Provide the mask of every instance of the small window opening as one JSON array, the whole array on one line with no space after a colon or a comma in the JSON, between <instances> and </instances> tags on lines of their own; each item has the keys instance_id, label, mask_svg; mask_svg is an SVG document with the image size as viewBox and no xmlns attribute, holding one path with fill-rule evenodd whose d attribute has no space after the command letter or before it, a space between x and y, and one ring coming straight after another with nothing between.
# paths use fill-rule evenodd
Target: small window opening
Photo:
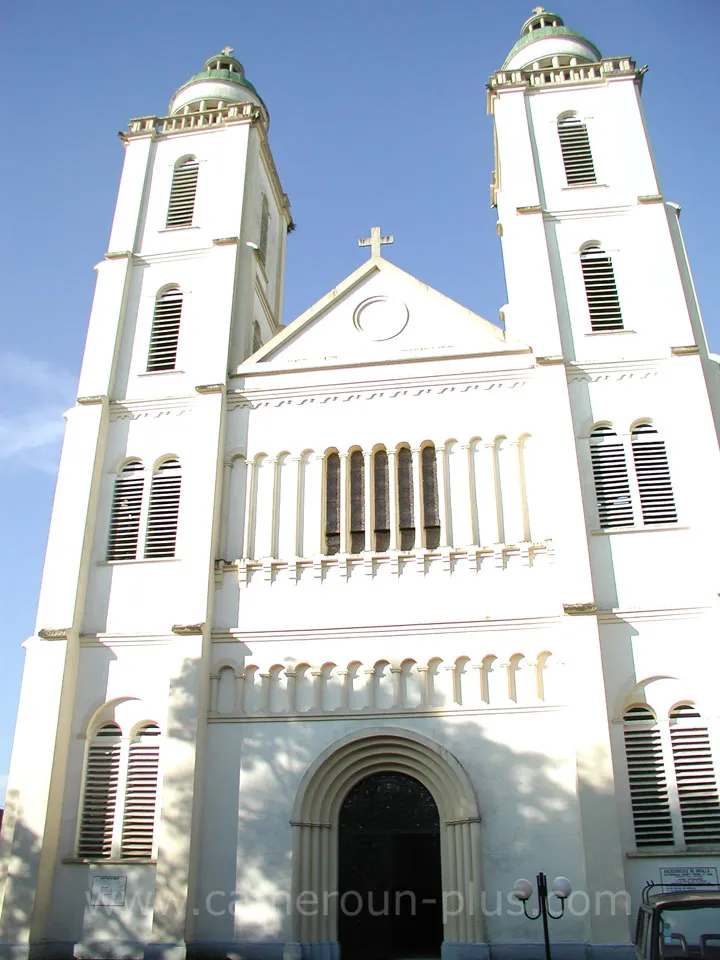
<instances>
[{"instance_id":1,"label":"small window opening","mask_svg":"<svg viewBox=\"0 0 720 960\"><path fill-rule=\"evenodd\" d=\"M596 176L588 133L585 123L576 116L568 116L558 120L557 125L566 177L568 186L596 183Z\"/></svg>"},{"instance_id":2,"label":"small window opening","mask_svg":"<svg viewBox=\"0 0 720 960\"><path fill-rule=\"evenodd\" d=\"M390 524L388 456L386 450L377 450L374 455L374 519L375 551L380 552L386 552L390 546Z\"/></svg>"},{"instance_id":3,"label":"small window opening","mask_svg":"<svg viewBox=\"0 0 720 960\"><path fill-rule=\"evenodd\" d=\"M591 323L592 332L614 331L623 329L623 320L611 257L600 246L591 246L582 251L580 257L582 271Z\"/></svg>"},{"instance_id":4,"label":"small window opening","mask_svg":"<svg viewBox=\"0 0 720 960\"><path fill-rule=\"evenodd\" d=\"M632 450L639 490L643 522L647 525L673 523L678 522L665 443L659 438L656 428L648 423L636 427L632 432Z\"/></svg>"},{"instance_id":5,"label":"small window opening","mask_svg":"<svg viewBox=\"0 0 720 960\"><path fill-rule=\"evenodd\" d=\"M438 498L438 490L436 452L434 445L427 445L422 450L422 475L423 497L423 524L425 536L425 546L429 549L436 549L440 542L440 522Z\"/></svg>"},{"instance_id":6,"label":"small window opening","mask_svg":"<svg viewBox=\"0 0 720 960\"><path fill-rule=\"evenodd\" d=\"M162 293L156 300L151 331L147 367L147 372L154 372L175 369L176 365L183 300L183 294L179 289L173 288Z\"/></svg>"},{"instance_id":7,"label":"small window opening","mask_svg":"<svg viewBox=\"0 0 720 960\"><path fill-rule=\"evenodd\" d=\"M365 551L365 502L364 479L364 459L362 451L356 450L350 454L350 523L351 553L357 554Z\"/></svg>"},{"instance_id":8,"label":"small window opening","mask_svg":"<svg viewBox=\"0 0 720 960\"><path fill-rule=\"evenodd\" d=\"M414 496L414 491L411 450L407 447L401 447L398 452L398 509L400 533L400 549L404 551L412 550L415 545Z\"/></svg>"},{"instance_id":9,"label":"small window opening","mask_svg":"<svg viewBox=\"0 0 720 960\"><path fill-rule=\"evenodd\" d=\"M107 555L107 560L134 560L137 556L139 530L144 484L143 464L139 461L131 461L125 464L115 481L111 513Z\"/></svg>"},{"instance_id":10,"label":"small window opening","mask_svg":"<svg viewBox=\"0 0 720 960\"><path fill-rule=\"evenodd\" d=\"M192 226L196 195L199 167L198 161L194 158L189 158L178 163L174 168L166 223L166 227Z\"/></svg>"},{"instance_id":11,"label":"small window opening","mask_svg":"<svg viewBox=\"0 0 720 960\"><path fill-rule=\"evenodd\" d=\"M330 556L340 552L340 461L338 453L332 452L326 458L326 475L325 479L326 485L325 508L325 553Z\"/></svg>"},{"instance_id":12,"label":"small window opening","mask_svg":"<svg viewBox=\"0 0 720 960\"><path fill-rule=\"evenodd\" d=\"M145 554L145 558L171 558L175 556L179 513L181 486L181 470L179 461L172 459L162 463L153 477L151 486Z\"/></svg>"}]
</instances>

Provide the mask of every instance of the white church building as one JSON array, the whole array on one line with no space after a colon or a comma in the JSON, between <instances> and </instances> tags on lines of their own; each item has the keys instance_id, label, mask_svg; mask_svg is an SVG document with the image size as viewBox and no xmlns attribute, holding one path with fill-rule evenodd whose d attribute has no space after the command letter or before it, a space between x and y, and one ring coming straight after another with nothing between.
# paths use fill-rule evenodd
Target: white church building
<instances>
[{"instance_id":1,"label":"white church building","mask_svg":"<svg viewBox=\"0 0 720 960\"><path fill-rule=\"evenodd\" d=\"M281 326L286 238L293 219L267 141L267 108L228 47L173 95L167 116L134 118L123 136L125 159L107 255L100 264L76 403L68 413L35 632L28 641L0 853L0 959L107 957L275 960L534 960L542 955L541 929L509 894L517 878L564 875L574 888L562 919L551 922L555 959L631 957L634 910L645 881L680 876L716 877L720 861L717 575L720 375L707 346L674 204L663 195L641 109L642 70L628 57L611 57L539 7L487 89L497 148L492 190L508 285L501 326L475 315L382 257L384 237L374 228L359 268L288 326Z\"/></svg>"}]
</instances>

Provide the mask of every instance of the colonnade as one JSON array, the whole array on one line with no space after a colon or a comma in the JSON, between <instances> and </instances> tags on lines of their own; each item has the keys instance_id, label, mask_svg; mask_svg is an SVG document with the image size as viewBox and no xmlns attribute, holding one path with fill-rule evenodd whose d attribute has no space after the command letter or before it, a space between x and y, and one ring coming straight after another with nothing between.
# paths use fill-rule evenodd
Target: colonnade
<instances>
[{"instance_id":1,"label":"colonnade","mask_svg":"<svg viewBox=\"0 0 720 960\"><path fill-rule=\"evenodd\" d=\"M501 436L487 442L477 437L462 443L454 438L437 444L427 441L418 446L377 444L370 450L328 448L322 453L306 449L296 455L286 450L272 456L265 452L227 458L224 467L221 555L225 560L308 557L337 552L342 554L512 544L532 541L531 516L534 522L531 438L526 434L514 440ZM328 460L333 454L339 457L339 549L329 547L327 538ZM358 452L363 456L362 551L358 549L358 534L351 531L351 457ZM376 454L380 451L387 455L387 535L381 546L377 536ZM428 532L427 463L429 450L433 455L437 520L433 520L432 540ZM404 452L411 479L402 492L399 488L398 461ZM413 517L411 529L401 529L402 514Z\"/></svg>"}]
</instances>

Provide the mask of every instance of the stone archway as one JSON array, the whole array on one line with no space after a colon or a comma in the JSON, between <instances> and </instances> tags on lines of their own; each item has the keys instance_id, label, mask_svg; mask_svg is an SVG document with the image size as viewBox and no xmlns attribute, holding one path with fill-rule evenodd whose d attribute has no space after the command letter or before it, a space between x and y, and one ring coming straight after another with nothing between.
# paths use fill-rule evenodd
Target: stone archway
<instances>
[{"instance_id":1,"label":"stone archway","mask_svg":"<svg viewBox=\"0 0 720 960\"><path fill-rule=\"evenodd\" d=\"M373 773L394 771L414 777L430 791L439 811L442 885L447 907L444 926L444 943L477 943L485 940L480 901L482 885L480 871L480 817L476 799L469 778L456 758L429 738L405 729L384 727L368 729L351 735L328 747L308 769L299 788L293 812L293 873L292 878L293 942L305 945L305 953L317 958L338 956L338 829L340 809L347 794L358 782Z\"/></svg>"}]
</instances>

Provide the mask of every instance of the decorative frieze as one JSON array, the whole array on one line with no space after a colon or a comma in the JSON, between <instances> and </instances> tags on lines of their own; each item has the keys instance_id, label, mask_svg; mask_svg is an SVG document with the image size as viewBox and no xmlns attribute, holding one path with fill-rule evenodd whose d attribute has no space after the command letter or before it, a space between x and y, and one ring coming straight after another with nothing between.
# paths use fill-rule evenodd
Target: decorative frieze
<instances>
[{"instance_id":1,"label":"decorative frieze","mask_svg":"<svg viewBox=\"0 0 720 960\"><path fill-rule=\"evenodd\" d=\"M332 662L317 665L301 662L288 665L272 664L265 667L249 661L242 666L224 661L216 664L211 673L210 718L231 718L273 716L352 715L357 714L439 712L473 709L505 709L559 704L563 701L562 672L564 665L556 661L551 652L546 649L532 656L518 652L503 662L495 653L488 653L474 662L467 656L459 656L450 661L435 656L420 664L410 657L400 661L389 658L366 663L356 659L340 665Z\"/></svg>"}]
</instances>

